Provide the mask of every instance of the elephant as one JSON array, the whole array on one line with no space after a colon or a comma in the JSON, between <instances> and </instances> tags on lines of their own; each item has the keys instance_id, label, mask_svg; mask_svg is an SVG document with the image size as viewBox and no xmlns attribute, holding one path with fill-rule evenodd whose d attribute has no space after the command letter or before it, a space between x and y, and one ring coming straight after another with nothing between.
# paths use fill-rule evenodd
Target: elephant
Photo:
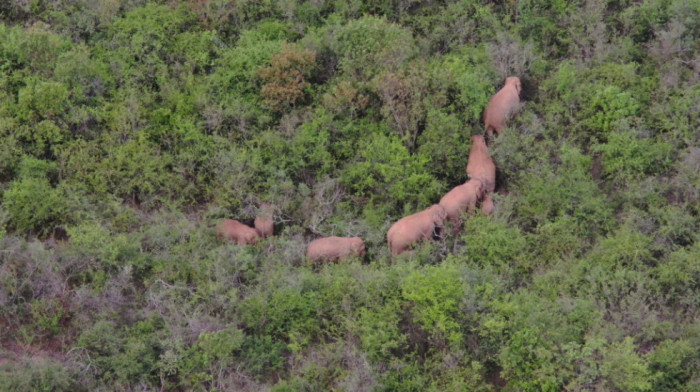
<instances>
[{"instance_id":1,"label":"elephant","mask_svg":"<svg viewBox=\"0 0 700 392\"><path fill-rule=\"evenodd\" d=\"M307 258L315 262L337 262L344 259L352 257L364 257L366 251L364 241L359 237L339 237L333 236L316 239L308 244L306 253Z\"/></svg>"},{"instance_id":2,"label":"elephant","mask_svg":"<svg viewBox=\"0 0 700 392\"><path fill-rule=\"evenodd\" d=\"M485 194L481 202L481 210L483 214L487 216L492 214L494 210L494 205L493 200L490 196L489 194Z\"/></svg>"},{"instance_id":3,"label":"elephant","mask_svg":"<svg viewBox=\"0 0 700 392\"><path fill-rule=\"evenodd\" d=\"M274 225L273 216L274 208L271 204L267 203L263 203L260 207L257 215L254 221L254 227L259 233L262 238L266 238L274 234Z\"/></svg>"},{"instance_id":4,"label":"elephant","mask_svg":"<svg viewBox=\"0 0 700 392\"><path fill-rule=\"evenodd\" d=\"M387 233L387 241L392 254L398 255L408 250L412 244L422 240L430 240L437 229L444 230L444 222L447 217L447 213L444 207L438 204L436 204L424 210L409 216L403 218L394 223Z\"/></svg>"},{"instance_id":5,"label":"elephant","mask_svg":"<svg viewBox=\"0 0 700 392\"><path fill-rule=\"evenodd\" d=\"M260 234L257 230L246 225L236 220L228 219L224 219L217 225L215 229L217 237L229 241L235 241L239 245L256 244L260 238Z\"/></svg>"},{"instance_id":6,"label":"elephant","mask_svg":"<svg viewBox=\"0 0 700 392\"><path fill-rule=\"evenodd\" d=\"M522 89L521 83L519 77L507 77L503 88L494 95L490 100L483 116L485 128L485 132L490 135L494 132L498 135L506 125L506 121L518 112L520 100L519 96Z\"/></svg>"},{"instance_id":7,"label":"elephant","mask_svg":"<svg viewBox=\"0 0 700 392\"><path fill-rule=\"evenodd\" d=\"M441 198L439 205L444 207L447 215L447 220L454 223L454 231L457 232L462 222L462 213L469 211L471 213L475 212L477 202L483 197L484 193L482 183L477 179L471 179L465 183L455 187Z\"/></svg>"},{"instance_id":8,"label":"elephant","mask_svg":"<svg viewBox=\"0 0 700 392\"><path fill-rule=\"evenodd\" d=\"M468 163L466 168L466 172L470 179L476 179L482 182L484 191L491 194L495 189L496 177L496 167L490 155L484 139L484 135L473 135L471 148L468 159Z\"/></svg>"}]
</instances>

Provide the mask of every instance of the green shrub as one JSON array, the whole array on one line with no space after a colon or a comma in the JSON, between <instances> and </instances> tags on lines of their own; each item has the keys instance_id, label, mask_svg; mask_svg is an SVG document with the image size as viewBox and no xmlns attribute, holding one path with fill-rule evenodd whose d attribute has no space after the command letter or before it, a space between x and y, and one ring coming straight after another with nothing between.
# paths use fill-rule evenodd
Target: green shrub
<instances>
[{"instance_id":1,"label":"green shrub","mask_svg":"<svg viewBox=\"0 0 700 392\"><path fill-rule=\"evenodd\" d=\"M94 268L106 268L113 269L129 265L134 266L140 266L142 259L140 252L141 247L138 234L113 233L105 227L98 223L84 222L75 226L69 226L66 231L71 240L70 248L70 252L90 260Z\"/></svg>"},{"instance_id":2,"label":"green shrub","mask_svg":"<svg viewBox=\"0 0 700 392\"><path fill-rule=\"evenodd\" d=\"M420 135L418 139L418 146L416 154L420 160L425 161L425 165L433 177L446 184L458 184L464 182L466 175L465 169L467 164L469 145L468 139L469 135L464 129L463 123L454 115L431 109L427 114L426 123L426 128Z\"/></svg>"},{"instance_id":3,"label":"green shrub","mask_svg":"<svg viewBox=\"0 0 700 392\"><path fill-rule=\"evenodd\" d=\"M664 141L647 138L640 138L633 129L623 128L612 132L607 135L607 143L594 146L594 150L601 153L604 175L611 179L617 184L624 184L629 181L639 179L644 176L653 175L664 171L668 166L670 158L671 146Z\"/></svg>"},{"instance_id":4,"label":"green shrub","mask_svg":"<svg viewBox=\"0 0 700 392\"><path fill-rule=\"evenodd\" d=\"M396 24L388 22L385 18L373 16L365 16L359 19L352 20L338 29L331 47L338 57L338 66L343 73L353 79L360 81L368 81L385 70L393 71L397 69L415 55L416 46L410 32Z\"/></svg>"},{"instance_id":5,"label":"green shrub","mask_svg":"<svg viewBox=\"0 0 700 392\"><path fill-rule=\"evenodd\" d=\"M626 337L622 342L612 343L603 350L600 371L603 377L603 385L607 388L615 388L619 390L630 391L645 391L652 390L652 384L653 376L646 361L635 352L636 346L632 337Z\"/></svg>"},{"instance_id":6,"label":"green shrub","mask_svg":"<svg viewBox=\"0 0 700 392\"><path fill-rule=\"evenodd\" d=\"M79 375L65 365L45 358L38 357L36 358L28 359L18 363L12 363L0 365L0 390L11 392L32 391L50 392L73 391L87 391L88 389L78 383Z\"/></svg>"},{"instance_id":7,"label":"green shrub","mask_svg":"<svg viewBox=\"0 0 700 392\"><path fill-rule=\"evenodd\" d=\"M445 79L444 83L448 90L454 97L453 109L465 124L481 124L482 114L490 98L500 87L494 88L494 82L496 78L495 72L491 69L487 52L484 46L472 49L468 49L446 56L439 62L434 63L436 78ZM471 136L471 132L466 131L466 136ZM481 129L481 125L477 125L477 129Z\"/></svg>"},{"instance_id":8,"label":"green shrub","mask_svg":"<svg viewBox=\"0 0 700 392\"><path fill-rule=\"evenodd\" d=\"M522 192L515 207L518 221L527 228L547 221L560 216L571 216L575 222L576 233L581 239L586 238L590 241L596 234L603 233L614 226L612 205L605 198L592 178L590 171L592 161L590 157L582 154L579 149L568 146L561 146L561 163L555 167L550 166L547 162L538 162L534 169L523 176L512 191Z\"/></svg>"},{"instance_id":9,"label":"green shrub","mask_svg":"<svg viewBox=\"0 0 700 392\"><path fill-rule=\"evenodd\" d=\"M27 234L48 235L53 231L54 227L68 222L68 208L63 191L59 188L53 188L47 178L26 178L10 183L9 189L3 194L3 203L9 218L7 225L12 229Z\"/></svg>"},{"instance_id":10,"label":"green shrub","mask_svg":"<svg viewBox=\"0 0 700 392\"><path fill-rule=\"evenodd\" d=\"M411 156L405 147L396 137L386 136L380 133L375 133L359 143L357 150L357 155L342 171L340 177L341 182L354 196L372 206L385 206L392 209L398 206L398 211L407 211L422 208L426 208L437 201L439 193L446 187L438 183L436 179L429 174L424 167L427 160L425 156Z\"/></svg>"},{"instance_id":11,"label":"green shrub","mask_svg":"<svg viewBox=\"0 0 700 392\"><path fill-rule=\"evenodd\" d=\"M369 308L360 308L356 311L359 316L355 323L357 327L357 332L363 348L368 353L371 360L376 361L381 361L391 358L393 354L399 351L405 346L407 338L401 331L399 327L401 320L401 307L400 302L396 299L389 299L381 306Z\"/></svg>"},{"instance_id":12,"label":"green shrub","mask_svg":"<svg viewBox=\"0 0 700 392\"><path fill-rule=\"evenodd\" d=\"M436 266L426 266L423 270L418 270L407 276L402 285L402 296L413 305L411 309L414 320L420 323L427 333L434 335L434 339L447 341L450 345L459 346L463 338L460 330L460 326L456 320L456 314L459 306L459 302L463 295L464 287L458 276L458 267L453 264L443 264Z\"/></svg>"},{"instance_id":13,"label":"green shrub","mask_svg":"<svg viewBox=\"0 0 700 392\"><path fill-rule=\"evenodd\" d=\"M698 355L697 346L686 340L676 340L678 341L665 340L658 345L654 350L646 355L644 359L648 361L649 370L654 375L651 377L652 383L650 390L657 391L670 391L691 390L693 381L693 373L697 374L698 368Z\"/></svg>"},{"instance_id":14,"label":"green shrub","mask_svg":"<svg viewBox=\"0 0 700 392\"><path fill-rule=\"evenodd\" d=\"M528 271L536 266L536 260L528 260L527 249L527 241L518 228L510 227L504 223L485 216L478 215L466 220L462 232L462 239L467 243L461 252L467 256L470 263L493 266L506 271L514 268L522 272Z\"/></svg>"}]
</instances>

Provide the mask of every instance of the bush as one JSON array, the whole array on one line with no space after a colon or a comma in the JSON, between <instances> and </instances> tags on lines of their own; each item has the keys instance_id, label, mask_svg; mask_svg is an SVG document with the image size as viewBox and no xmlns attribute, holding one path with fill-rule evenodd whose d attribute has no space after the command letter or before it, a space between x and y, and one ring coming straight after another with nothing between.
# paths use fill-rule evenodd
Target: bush
<instances>
[{"instance_id":1,"label":"bush","mask_svg":"<svg viewBox=\"0 0 700 392\"><path fill-rule=\"evenodd\" d=\"M464 287L457 274L458 270L456 265L444 264L437 266L427 266L408 275L402 284L402 297L411 303L411 311L414 320L420 323L425 331L432 335L431 343L439 347L441 341L445 341L454 346L459 346L462 342L461 328L456 319L459 302L463 295Z\"/></svg>"},{"instance_id":2,"label":"bush","mask_svg":"<svg viewBox=\"0 0 700 392\"><path fill-rule=\"evenodd\" d=\"M397 137L386 136L380 133L375 133L360 142L357 149L357 155L342 171L340 175L341 182L361 203L386 208L377 218L383 220L386 213L390 213L394 210L404 212L425 208L438 201L438 195L445 187L427 172L424 167L427 159L423 156L411 156L407 150Z\"/></svg>"},{"instance_id":3,"label":"bush","mask_svg":"<svg viewBox=\"0 0 700 392\"><path fill-rule=\"evenodd\" d=\"M269 67L260 68L259 73L264 84L260 90L265 102L278 112L291 108L303 100L309 83L307 80L311 77L314 70L316 54L309 50L302 50L294 45L284 45L279 53L271 58Z\"/></svg>"},{"instance_id":4,"label":"bush","mask_svg":"<svg viewBox=\"0 0 700 392\"><path fill-rule=\"evenodd\" d=\"M357 81L369 81L383 71L395 71L415 54L416 45L410 32L396 24L388 22L385 18L373 16L366 16L356 20L352 20L338 29L331 47L338 57L338 66L345 75Z\"/></svg>"},{"instance_id":5,"label":"bush","mask_svg":"<svg viewBox=\"0 0 700 392\"><path fill-rule=\"evenodd\" d=\"M613 180L615 184L623 185L629 181L639 179L644 176L653 175L665 171L669 165L671 148L669 144L662 141L648 138L640 138L633 129L620 124L617 130L607 134L607 143L594 146L594 151L601 152L604 175Z\"/></svg>"},{"instance_id":6,"label":"bush","mask_svg":"<svg viewBox=\"0 0 700 392\"><path fill-rule=\"evenodd\" d=\"M53 232L54 227L69 222L68 208L63 191L59 188L53 188L47 178L26 178L10 183L10 188L3 194L3 203L9 218L7 224L9 228L24 234L32 234L45 236Z\"/></svg>"},{"instance_id":7,"label":"bush","mask_svg":"<svg viewBox=\"0 0 700 392\"><path fill-rule=\"evenodd\" d=\"M57 363L49 359L39 357L37 358L25 359L17 363L13 363L0 365L0 390L11 392L32 391L49 391L56 392L67 391L87 391L88 389L78 383L79 375L71 369L60 363Z\"/></svg>"}]
</instances>

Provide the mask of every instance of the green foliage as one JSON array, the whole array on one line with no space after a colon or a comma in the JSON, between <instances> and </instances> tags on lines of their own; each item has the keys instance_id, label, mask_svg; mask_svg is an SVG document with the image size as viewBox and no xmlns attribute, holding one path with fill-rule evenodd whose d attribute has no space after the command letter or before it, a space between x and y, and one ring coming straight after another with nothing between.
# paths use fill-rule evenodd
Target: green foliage
<instances>
[{"instance_id":1,"label":"green foliage","mask_svg":"<svg viewBox=\"0 0 700 392\"><path fill-rule=\"evenodd\" d=\"M456 322L455 317L464 288L456 273L458 270L456 265L444 264L439 266L428 266L422 271L416 271L407 277L402 286L402 296L413 304L411 311L414 316L414 320L420 323L425 330L439 340L446 340L449 344L457 346L463 341L460 332L460 325Z\"/></svg>"},{"instance_id":2,"label":"green foliage","mask_svg":"<svg viewBox=\"0 0 700 392\"><path fill-rule=\"evenodd\" d=\"M83 391L88 389L80 386L77 380L79 376L65 366L61 364L51 360L43 358L35 358L21 364L15 365L6 365L0 366L0 388L4 391L40 391L44 392L53 391L59 392L64 391Z\"/></svg>"},{"instance_id":3,"label":"green foliage","mask_svg":"<svg viewBox=\"0 0 700 392\"><path fill-rule=\"evenodd\" d=\"M479 215L467 220L464 225L462 238L466 243L464 253L470 262L482 265L490 265L500 268L516 267L520 269L528 269L534 267L535 261L528 260L525 254L527 243L525 238L518 229L484 216Z\"/></svg>"},{"instance_id":4,"label":"green foliage","mask_svg":"<svg viewBox=\"0 0 700 392\"><path fill-rule=\"evenodd\" d=\"M602 353L601 374L605 378L604 385L610 387L620 390L631 391L646 391L651 390L652 375L648 366L640 356L635 351L635 345L632 337L626 337L622 342L610 344Z\"/></svg>"},{"instance_id":5,"label":"green foliage","mask_svg":"<svg viewBox=\"0 0 700 392\"><path fill-rule=\"evenodd\" d=\"M406 336L402 334L399 325L401 318L400 302L394 298L382 306L378 306L373 308L362 308L358 309L359 318L357 321L359 336L363 348L369 355L371 360L378 361L391 357L393 353L403 348L406 343Z\"/></svg>"},{"instance_id":6,"label":"green foliage","mask_svg":"<svg viewBox=\"0 0 700 392\"><path fill-rule=\"evenodd\" d=\"M693 365L691 365L691 361L697 361L697 351L688 341L684 340L672 341L668 340L659 344L652 353L647 354L649 361L649 370L653 375L650 377L652 384L650 389L656 391L665 391L684 390L684 387L691 387Z\"/></svg>"},{"instance_id":7,"label":"green foliage","mask_svg":"<svg viewBox=\"0 0 700 392\"><path fill-rule=\"evenodd\" d=\"M489 68L487 53L484 47L466 50L464 52L446 56L443 61L435 66L440 74L439 78L445 78L447 85L455 99L454 110L468 123L480 122L482 113L495 90L493 85L494 71Z\"/></svg>"},{"instance_id":8,"label":"green foliage","mask_svg":"<svg viewBox=\"0 0 700 392\"><path fill-rule=\"evenodd\" d=\"M537 38L536 42L545 53L550 53L554 55L561 55L567 52L571 41L570 34L565 28L566 16L573 11L574 5L562 0L553 1L529 0L517 3L517 10L513 10L517 15L518 20L517 29L524 38L528 39Z\"/></svg>"},{"instance_id":9,"label":"green foliage","mask_svg":"<svg viewBox=\"0 0 700 392\"><path fill-rule=\"evenodd\" d=\"M279 111L292 107L304 98L305 90L309 85L307 79L312 76L313 69L315 64L315 52L307 50L301 50L295 46L287 45L283 46L280 53L272 57L269 67L261 68L259 72L264 84L261 90L263 96L266 103Z\"/></svg>"},{"instance_id":10,"label":"green foliage","mask_svg":"<svg viewBox=\"0 0 700 392\"><path fill-rule=\"evenodd\" d=\"M341 172L341 182L349 188L355 196L371 205L386 205L390 203L397 203L399 210L405 211L417 208L424 208L430 205L432 201L436 200L440 191L444 189L424 168L425 161L419 161L420 156L411 156L407 150L397 138L376 133L359 143L356 155L350 164Z\"/></svg>"},{"instance_id":11,"label":"green foliage","mask_svg":"<svg viewBox=\"0 0 700 392\"><path fill-rule=\"evenodd\" d=\"M3 202L8 214L8 227L23 233L30 233L43 236L51 233L56 226L67 222L68 207L61 189L52 187L47 178L28 177L11 183L9 188L3 195Z\"/></svg>"},{"instance_id":12,"label":"green foliage","mask_svg":"<svg viewBox=\"0 0 700 392\"><path fill-rule=\"evenodd\" d=\"M592 164L590 157L582 154L578 149L565 146L562 149L561 164L554 168L545 163L540 161L537 169L518 181L518 187L523 193L516 208L518 215L526 227L539 224L561 216L571 216L576 223L575 228L578 235L589 238L596 233L605 232L607 225L611 225L612 206L605 199L591 177L590 168Z\"/></svg>"},{"instance_id":13,"label":"green foliage","mask_svg":"<svg viewBox=\"0 0 700 392\"><path fill-rule=\"evenodd\" d=\"M397 69L415 55L415 45L410 32L398 25L390 22L383 18L372 16L366 16L359 19L353 20L338 29L331 47L338 57L338 66L345 75L358 81L368 81L385 70L392 71Z\"/></svg>"},{"instance_id":14,"label":"green foliage","mask_svg":"<svg viewBox=\"0 0 700 392\"><path fill-rule=\"evenodd\" d=\"M605 136L611 131L615 123L620 120L634 115L638 112L639 107L635 99L628 93L615 86L595 86L597 92L592 98L590 105L584 115L590 116L587 125L595 130L602 130Z\"/></svg>"},{"instance_id":15,"label":"green foliage","mask_svg":"<svg viewBox=\"0 0 700 392\"><path fill-rule=\"evenodd\" d=\"M601 153L603 169L603 173L615 183L624 184L631 180L639 179L643 176L652 175L665 171L669 161L668 155L671 150L671 145L662 141L655 141L649 138L640 138L633 129L622 129L611 132L607 137L607 143L594 146L594 150Z\"/></svg>"},{"instance_id":16,"label":"green foliage","mask_svg":"<svg viewBox=\"0 0 700 392\"><path fill-rule=\"evenodd\" d=\"M418 139L418 148L416 154L420 160L425 160L425 166L434 177L448 184L457 184L464 181L466 177L465 171L468 155L464 153L468 148L468 132L464 131L463 123L454 115L435 110L429 110L426 117L426 128L420 135Z\"/></svg>"},{"instance_id":17,"label":"green foliage","mask_svg":"<svg viewBox=\"0 0 700 392\"><path fill-rule=\"evenodd\" d=\"M71 244L72 252L91 261L96 266L113 268L128 265L139 265L141 257L139 253L140 248L137 236L133 234L113 233L100 224L85 222L76 226L72 226L67 228L68 235L71 239Z\"/></svg>"},{"instance_id":18,"label":"green foliage","mask_svg":"<svg viewBox=\"0 0 700 392\"><path fill-rule=\"evenodd\" d=\"M263 390L494 391L696 391L700 372L698 314L700 307L700 183L698 45L700 11L695 0L597 1L310 1L0 0L0 342L0 390ZM437 202L445 191L465 181L470 135L482 133L482 110L507 75L522 78L521 111L488 147L498 169L493 215L467 215L462 232L402 258L391 258L385 241L389 223ZM214 225L225 217L251 224L263 202L274 204L275 236L244 248L215 238ZM328 235L361 236L368 256L327 265L307 265L304 253L309 240Z\"/></svg>"}]
</instances>

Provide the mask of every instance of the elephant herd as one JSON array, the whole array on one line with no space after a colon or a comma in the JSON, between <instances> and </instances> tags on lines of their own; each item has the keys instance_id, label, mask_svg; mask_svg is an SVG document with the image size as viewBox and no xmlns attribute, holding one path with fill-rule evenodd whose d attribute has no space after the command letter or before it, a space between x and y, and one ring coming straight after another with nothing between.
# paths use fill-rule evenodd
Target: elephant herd
<instances>
[{"instance_id":1,"label":"elephant herd","mask_svg":"<svg viewBox=\"0 0 700 392\"><path fill-rule=\"evenodd\" d=\"M446 224L456 233L460 230L465 213L475 214L478 206L485 215L491 214L495 208L490 195L495 191L496 179L496 168L488 150L485 138L483 134L473 136L466 171L468 181L455 187L442 197L440 201L424 210L405 217L395 222L387 232L387 241L392 254L397 255L411 251L412 246L425 240L442 237ZM519 111L521 84L519 77L507 77L503 88L491 98L483 116L485 133L490 136L498 136L506 126L507 120ZM255 244L261 239L273 235L273 216L274 206L264 202L260 207L258 216L254 219L254 227L250 227L238 221L230 219L223 220L215 227L217 238L235 242L240 245ZM334 262L351 257L364 257L365 247L363 240L358 237L323 237L310 242L307 247L306 257L313 262Z\"/></svg>"}]
</instances>

